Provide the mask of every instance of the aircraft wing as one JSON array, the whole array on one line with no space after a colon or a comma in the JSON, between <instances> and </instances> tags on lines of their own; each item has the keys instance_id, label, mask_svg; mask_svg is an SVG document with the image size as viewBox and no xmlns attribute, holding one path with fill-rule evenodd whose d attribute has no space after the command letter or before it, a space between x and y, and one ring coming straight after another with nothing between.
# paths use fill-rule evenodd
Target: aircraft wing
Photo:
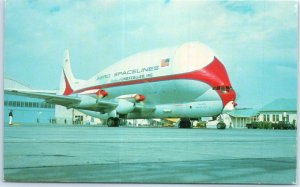
<instances>
[{"instance_id":1,"label":"aircraft wing","mask_svg":"<svg viewBox=\"0 0 300 187\"><path fill-rule=\"evenodd\" d=\"M65 107L69 108L73 108L87 110L95 111L103 113L107 113L112 111L113 110L118 106L118 102L117 102L113 100L108 100L96 99L88 95L80 96L72 96L60 95L56 95L56 91L31 90L4 89L4 92L9 94L34 98L43 99L48 103L65 106ZM148 107L150 106L144 107L146 106L137 103L133 112L140 113L147 113L155 111L155 107Z\"/></svg>"},{"instance_id":2,"label":"aircraft wing","mask_svg":"<svg viewBox=\"0 0 300 187\"><path fill-rule=\"evenodd\" d=\"M77 105L71 106L78 109L79 109L95 111L103 113L107 113L110 112L115 109L118 105L117 103L112 101L108 101L102 100L100 99L95 102L91 103L88 103L86 106L84 103L76 106Z\"/></svg>"},{"instance_id":3,"label":"aircraft wing","mask_svg":"<svg viewBox=\"0 0 300 187\"><path fill-rule=\"evenodd\" d=\"M56 95L55 91L44 91L26 90L7 89L6 90L5 88L4 93L12 94L13 95L24 96L34 98L43 99L48 103L56 104L66 106L72 104L78 103L81 101L80 98L73 97L61 95Z\"/></svg>"},{"instance_id":4,"label":"aircraft wing","mask_svg":"<svg viewBox=\"0 0 300 187\"><path fill-rule=\"evenodd\" d=\"M34 98L43 99L48 103L64 106L68 108L72 108L88 110L96 111L104 113L109 112L116 108L118 104L114 102L111 101L97 100L89 96L83 97L74 96L56 95L56 91L52 91L32 90L23 90L9 89L5 89L4 92L9 94Z\"/></svg>"}]
</instances>

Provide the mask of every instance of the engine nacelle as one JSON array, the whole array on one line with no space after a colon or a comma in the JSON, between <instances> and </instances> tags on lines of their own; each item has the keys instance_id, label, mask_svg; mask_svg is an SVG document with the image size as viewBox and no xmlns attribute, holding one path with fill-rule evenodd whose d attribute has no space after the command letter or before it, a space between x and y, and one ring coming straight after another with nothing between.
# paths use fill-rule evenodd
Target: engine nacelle
<instances>
[{"instance_id":1,"label":"engine nacelle","mask_svg":"<svg viewBox=\"0 0 300 187\"><path fill-rule=\"evenodd\" d=\"M107 96L109 94L104 90L100 90L102 89L99 90L95 93L98 98L103 98Z\"/></svg>"},{"instance_id":2,"label":"engine nacelle","mask_svg":"<svg viewBox=\"0 0 300 187\"><path fill-rule=\"evenodd\" d=\"M134 98L137 102L144 101L146 99L144 95L138 94L137 93L134 97Z\"/></svg>"},{"instance_id":3,"label":"engine nacelle","mask_svg":"<svg viewBox=\"0 0 300 187\"><path fill-rule=\"evenodd\" d=\"M120 114L127 114L133 111L135 107L135 104L131 102L126 100L127 99L119 99L117 109L116 107L116 112Z\"/></svg>"},{"instance_id":4,"label":"engine nacelle","mask_svg":"<svg viewBox=\"0 0 300 187\"><path fill-rule=\"evenodd\" d=\"M81 98L81 102L75 105L74 107L87 107L96 105L97 101L98 100L90 96L86 95L82 95Z\"/></svg>"}]
</instances>

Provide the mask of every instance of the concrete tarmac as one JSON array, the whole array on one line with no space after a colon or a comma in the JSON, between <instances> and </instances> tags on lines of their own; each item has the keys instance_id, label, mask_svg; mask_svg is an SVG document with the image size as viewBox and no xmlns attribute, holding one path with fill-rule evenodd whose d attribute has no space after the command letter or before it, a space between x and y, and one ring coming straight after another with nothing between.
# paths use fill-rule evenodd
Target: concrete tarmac
<instances>
[{"instance_id":1,"label":"concrete tarmac","mask_svg":"<svg viewBox=\"0 0 300 187\"><path fill-rule=\"evenodd\" d=\"M18 125L4 127L4 177L5 181L24 182L89 182L122 183L207 183L264 184L294 184L296 180L296 130L264 130L230 129L223 130L211 129L146 128L138 128L120 127L116 128L89 126L52 125Z\"/></svg>"}]
</instances>

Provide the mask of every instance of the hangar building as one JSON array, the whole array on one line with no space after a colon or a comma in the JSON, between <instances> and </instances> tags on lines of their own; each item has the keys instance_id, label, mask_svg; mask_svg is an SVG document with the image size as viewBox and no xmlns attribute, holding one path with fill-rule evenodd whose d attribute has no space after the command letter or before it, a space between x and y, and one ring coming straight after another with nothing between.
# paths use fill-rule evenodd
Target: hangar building
<instances>
[{"instance_id":1,"label":"hangar building","mask_svg":"<svg viewBox=\"0 0 300 187\"><path fill-rule=\"evenodd\" d=\"M49 104L44 102L44 100L8 94L4 94L4 122L8 125L9 117L8 115L11 109L13 112L13 123L17 124L20 123L35 123L33 124L39 123L43 124L47 123L64 124L98 124L102 121L86 115L76 110L72 109L67 109L64 107L57 105ZM29 86L12 79L8 78L4 78L4 88L27 90L33 90Z\"/></svg>"},{"instance_id":2,"label":"hangar building","mask_svg":"<svg viewBox=\"0 0 300 187\"><path fill-rule=\"evenodd\" d=\"M4 94L4 122L8 124L9 118L8 114L11 109L13 112L13 123L50 123L52 119L54 119L55 115L54 117L55 112L54 105L46 103L43 100L39 99L32 98L7 94ZM27 90L31 90L29 86L23 84L12 79L6 78L4 78L4 86L5 88L9 88Z\"/></svg>"}]
</instances>

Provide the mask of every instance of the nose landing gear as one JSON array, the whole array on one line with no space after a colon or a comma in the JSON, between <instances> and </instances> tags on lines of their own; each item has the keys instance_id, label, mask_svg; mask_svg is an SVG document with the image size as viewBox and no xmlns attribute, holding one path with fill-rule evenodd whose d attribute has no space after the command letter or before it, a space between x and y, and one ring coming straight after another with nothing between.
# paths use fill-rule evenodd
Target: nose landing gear
<instances>
[{"instance_id":1,"label":"nose landing gear","mask_svg":"<svg viewBox=\"0 0 300 187\"><path fill-rule=\"evenodd\" d=\"M222 121L220 121L217 125L217 129L226 129L226 124Z\"/></svg>"}]
</instances>

